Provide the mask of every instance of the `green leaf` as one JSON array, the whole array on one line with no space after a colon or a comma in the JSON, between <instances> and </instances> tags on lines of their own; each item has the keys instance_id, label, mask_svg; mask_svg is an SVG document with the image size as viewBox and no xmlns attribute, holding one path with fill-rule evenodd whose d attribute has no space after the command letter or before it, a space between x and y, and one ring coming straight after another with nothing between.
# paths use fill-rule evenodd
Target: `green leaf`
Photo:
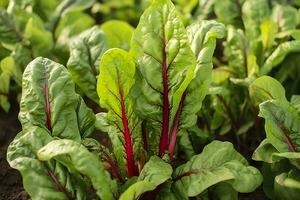
<instances>
[{"instance_id":1,"label":"green leaf","mask_svg":"<svg viewBox=\"0 0 300 200\"><path fill-rule=\"evenodd\" d=\"M98 196L103 199L113 199L116 192L116 183L111 180L109 173L105 171L101 162L97 156L91 153L82 145L74 141L65 139L59 140L54 140L50 142L45 146L40 149L37 154L38 158L43 161L47 161L51 159L54 159L60 162L68 168L72 173L76 172L82 174L86 176L90 179L93 186L96 191Z\"/></svg>"},{"instance_id":2,"label":"green leaf","mask_svg":"<svg viewBox=\"0 0 300 200\"><path fill-rule=\"evenodd\" d=\"M95 118L93 113L85 104L80 96L75 93L75 87L69 74L65 67L55 62L45 58L39 57L32 61L26 68L23 75L23 81L22 85L23 89L20 107L19 119L22 125L23 130L31 129L32 126L38 126L47 130L51 136L56 137L71 139L78 141L83 137L88 136L93 130Z\"/></svg>"},{"instance_id":3,"label":"green leaf","mask_svg":"<svg viewBox=\"0 0 300 200\"><path fill-rule=\"evenodd\" d=\"M284 42L279 45L278 46L267 59L264 64L262 68L261 67L260 75L264 75L269 73L272 69L279 65L289 53L295 53L300 51L300 41L294 40L296 41L292 41Z\"/></svg>"},{"instance_id":4,"label":"green leaf","mask_svg":"<svg viewBox=\"0 0 300 200\"><path fill-rule=\"evenodd\" d=\"M191 47L191 48L195 55L199 64L202 64L211 63L216 44L216 39L220 39L224 37L225 33L225 27L224 25L213 20L201 20L201 21L193 23L193 24L187 27L187 29L189 40Z\"/></svg>"},{"instance_id":5,"label":"green leaf","mask_svg":"<svg viewBox=\"0 0 300 200\"><path fill-rule=\"evenodd\" d=\"M262 177L260 173L256 168L249 166L246 160L234 149L232 144L228 142L213 141L213 142L206 146L201 154L193 156L187 163L182 165L177 168L174 175L176 180L175 184L177 188L183 188L186 192L188 196L195 196L201 193L211 186L225 181L230 184L236 191L241 192L252 192L260 185L262 181Z\"/></svg>"},{"instance_id":6,"label":"green leaf","mask_svg":"<svg viewBox=\"0 0 300 200\"><path fill-rule=\"evenodd\" d=\"M274 184L274 188L276 199L296 199L299 197L300 193L300 185L299 172L294 170L292 170L287 173L282 173L276 176L275 179Z\"/></svg>"},{"instance_id":7,"label":"green leaf","mask_svg":"<svg viewBox=\"0 0 300 200\"><path fill-rule=\"evenodd\" d=\"M196 10L194 16L199 20L207 19L211 13L212 13L215 2L214 0L201 0L197 1L199 2Z\"/></svg>"},{"instance_id":8,"label":"green leaf","mask_svg":"<svg viewBox=\"0 0 300 200\"><path fill-rule=\"evenodd\" d=\"M270 14L270 10L268 0L246 0L242 8L242 16L244 24L246 36L250 39L248 40L253 40L257 39L260 35L260 26L263 21L268 18Z\"/></svg>"},{"instance_id":9,"label":"green leaf","mask_svg":"<svg viewBox=\"0 0 300 200\"><path fill-rule=\"evenodd\" d=\"M0 65L0 105L4 110L4 111L8 112L10 107L10 102L9 104L8 98L10 86L10 82L12 78L15 79L18 84L20 84L21 71L20 70L16 65L12 57L5 57L5 58L1 60Z\"/></svg>"},{"instance_id":10,"label":"green leaf","mask_svg":"<svg viewBox=\"0 0 300 200\"><path fill-rule=\"evenodd\" d=\"M11 167L20 171L23 179L23 185L25 189L30 195L32 200L49 199L66 200L70 198L82 199L86 199L85 185L80 177L76 175L70 175L66 168L54 161L47 162L43 162L38 159L36 155L37 151L52 140L52 139L46 130L38 127L33 127L27 132L22 132L18 134L14 140L9 146L7 152L7 159Z\"/></svg>"},{"instance_id":11,"label":"green leaf","mask_svg":"<svg viewBox=\"0 0 300 200\"><path fill-rule=\"evenodd\" d=\"M56 39L55 48L55 52L58 57L66 62L68 58L69 44L72 40L72 38L80 33L85 30L92 27L95 23L95 20L89 15L85 13L75 10L74 11L66 13L59 21L56 29L55 30L54 36Z\"/></svg>"},{"instance_id":12,"label":"green leaf","mask_svg":"<svg viewBox=\"0 0 300 200\"><path fill-rule=\"evenodd\" d=\"M262 22L260 26L261 32L262 41L264 49L267 50L271 48L274 44L277 31L277 25L274 21L268 20L266 20Z\"/></svg>"},{"instance_id":13,"label":"green leaf","mask_svg":"<svg viewBox=\"0 0 300 200\"><path fill-rule=\"evenodd\" d=\"M138 178L137 182L132 185L121 195L120 200L132 200L139 199L140 196L145 192L154 190L155 188L166 181L171 178L172 171L172 167L167 163L165 162L160 158L156 156L154 156L150 158L150 159L145 165L142 170L139 177Z\"/></svg>"},{"instance_id":14,"label":"green leaf","mask_svg":"<svg viewBox=\"0 0 300 200\"><path fill-rule=\"evenodd\" d=\"M107 117L108 123L114 127L108 131L112 141L115 153L117 154L116 150L122 148L122 154L126 153L127 156L117 155L119 163L124 163L120 159L124 159L126 157L127 163L127 168L130 178L134 173L134 166L133 151L138 155L141 141L141 130L140 126L141 122L133 111L134 105L130 93L131 89L135 82L135 62L129 53L121 49L109 49L102 57L100 65L100 69L101 69L97 85L97 91L100 98L100 106L108 110Z\"/></svg>"},{"instance_id":15,"label":"green leaf","mask_svg":"<svg viewBox=\"0 0 300 200\"><path fill-rule=\"evenodd\" d=\"M22 41L23 37L19 31L15 26L15 24L11 17L4 8L0 7L0 41L14 44L17 42L18 42Z\"/></svg>"},{"instance_id":16,"label":"green leaf","mask_svg":"<svg viewBox=\"0 0 300 200\"><path fill-rule=\"evenodd\" d=\"M212 189L213 199L216 200L238 200L238 193L232 188L230 184L223 182L222 182L218 184Z\"/></svg>"},{"instance_id":17,"label":"green leaf","mask_svg":"<svg viewBox=\"0 0 300 200\"><path fill-rule=\"evenodd\" d=\"M53 47L53 43L52 34L51 32L46 30L45 28L42 20L36 16L35 16L31 18L27 22L24 34L24 38L25 38L29 40L35 55L39 56L43 56L47 55L51 51Z\"/></svg>"},{"instance_id":18,"label":"green leaf","mask_svg":"<svg viewBox=\"0 0 300 200\"><path fill-rule=\"evenodd\" d=\"M225 43L224 44L225 47L224 52L225 56L228 61L229 67L233 69L233 70L238 76L239 77L244 78L242 77L247 77L248 73L247 66L248 46L248 41L244 33L241 29L236 29L232 26L228 26L227 31L227 38Z\"/></svg>"},{"instance_id":19,"label":"green leaf","mask_svg":"<svg viewBox=\"0 0 300 200\"><path fill-rule=\"evenodd\" d=\"M275 148L268 140L269 139L264 139L256 149L252 156L252 159L258 161L263 161L268 163L272 163L273 162L272 157L273 154L278 152Z\"/></svg>"},{"instance_id":20,"label":"green leaf","mask_svg":"<svg viewBox=\"0 0 300 200\"><path fill-rule=\"evenodd\" d=\"M130 43L131 39L134 29L132 26L125 22L117 20L111 20L106 22L101 25L101 30L105 33L107 40L109 48L121 48L125 50L129 50L130 48Z\"/></svg>"},{"instance_id":21,"label":"green leaf","mask_svg":"<svg viewBox=\"0 0 300 200\"><path fill-rule=\"evenodd\" d=\"M104 52L108 49L108 45L104 33L100 31L98 27L94 26L94 27L85 31L79 35L74 38L70 45L70 56L67 65L69 71L74 81L87 96L95 102L98 103L99 99L96 91L97 77L99 73L99 68L100 60Z\"/></svg>"},{"instance_id":22,"label":"green leaf","mask_svg":"<svg viewBox=\"0 0 300 200\"><path fill-rule=\"evenodd\" d=\"M201 22L193 24L187 28L189 39L191 46L192 50L197 58L197 65L194 73L195 73L193 78L185 92L186 96L184 102L182 112L180 116L180 129L184 129L193 127L196 123L198 118L197 113L201 110L202 102L208 92L209 86L211 82L212 67L212 61L213 53L215 49L216 45L216 39L219 39L223 37L225 32L225 28L224 25L215 21L201 21Z\"/></svg>"},{"instance_id":23,"label":"green leaf","mask_svg":"<svg viewBox=\"0 0 300 200\"><path fill-rule=\"evenodd\" d=\"M299 114L300 112L300 95L292 95L291 99L290 102L291 100L291 104L298 112Z\"/></svg>"},{"instance_id":24,"label":"green leaf","mask_svg":"<svg viewBox=\"0 0 300 200\"><path fill-rule=\"evenodd\" d=\"M260 104L260 111L259 115L265 119L265 128L268 141L281 153L288 152L298 152L300 147L300 117L297 111L287 102L282 101L278 100L270 100Z\"/></svg>"},{"instance_id":25,"label":"green leaf","mask_svg":"<svg viewBox=\"0 0 300 200\"><path fill-rule=\"evenodd\" d=\"M223 23L232 25L236 27L241 28L243 27L242 16L242 6L245 0L224 0L222 1L216 2L214 5L214 11L219 21Z\"/></svg>"},{"instance_id":26,"label":"green leaf","mask_svg":"<svg viewBox=\"0 0 300 200\"><path fill-rule=\"evenodd\" d=\"M285 90L281 84L275 79L271 77L267 76L262 76L254 81L250 86L249 88L249 92L251 97L254 101L256 105L268 100L276 99L278 100L287 102L287 100L285 96Z\"/></svg>"},{"instance_id":27,"label":"green leaf","mask_svg":"<svg viewBox=\"0 0 300 200\"><path fill-rule=\"evenodd\" d=\"M133 35L131 47L132 52L137 61L137 79L134 92L135 104L135 111L141 118L146 119L149 124L156 135L161 135L161 143L160 154L162 154L167 147L168 134L169 128L169 122L173 122L175 116L179 107L181 100L183 94L193 77L196 64L195 56L190 47L187 33L179 18L175 8L170 0L154 0L151 5L144 13L141 17L140 21Z\"/></svg>"},{"instance_id":28,"label":"green leaf","mask_svg":"<svg viewBox=\"0 0 300 200\"><path fill-rule=\"evenodd\" d=\"M297 9L293 7L288 5L284 5L276 4L272 11L272 18L276 23L277 24L280 31L285 31L295 29L299 22L299 14Z\"/></svg>"}]
</instances>

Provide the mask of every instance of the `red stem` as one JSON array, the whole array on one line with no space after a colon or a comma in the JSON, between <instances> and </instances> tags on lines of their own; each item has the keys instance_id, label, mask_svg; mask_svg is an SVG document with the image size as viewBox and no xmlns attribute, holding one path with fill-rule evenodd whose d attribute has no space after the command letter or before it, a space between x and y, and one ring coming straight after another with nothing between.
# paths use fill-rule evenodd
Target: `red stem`
<instances>
[{"instance_id":1,"label":"red stem","mask_svg":"<svg viewBox=\"0 0 300 200\"><path fill-rule=\"evenodd\" d=\"M52 132L51 119L51 109L49 97L49 86L47 76L45 79L44 91L45 93L45 100L46 104L45 111L47 119L47 127L50 132ZM47 172L50 177L55 184L58 190L66 195L69 200L68 192L67 194L67 192L63 186L61 184L55 175L51 170L47 170L49 171Z\"/></svg>"},{"instance_id":2,"label":"red stem","mask_svg":"<svg viewBox=\"0 0 300 200\"><path fill-rule=\"evenodd\" d=\"M47 118L47 127L50 131L50 132L52 131L51 122L51 111L50 106L49 95L48 80L46 77L45 82L45 88L44 86L45 97L46 105L45 110Z\"/></svg>"},{"instance_id":3,"label":"red stem","mask_svg":"<svg viewBox=\"0 0 300 200\"><path fill-rule=\"evenodd\" d=\"M159 155L161 156L168 147L168 139L169 119L169 109L168 90L168 82L167 65L167 61L166 44L165 33L163 33L163 42L162 40L163 46L163 61L162 68L163 88L163 112L162 129L160 141L159 150Z\"/></svg>"},{"instance_id":4,"label":"red stem","mask_svg":"<svg viewBox=\"0 0 300 200\"><path fill-rule=\"evenodd\" d=\"M108 162L109 168L113 176L117 178L120 182L123 182L124 181L122 177L116 164L111 160L107 158L108 159L104 159L105 162L106 160L107 164Z\"/></svg>"},{"instance_id":5,"label":"red stem","mask_svg":"<svg viewBox=\"0 0 300 200\"><path fill-rule=\"evenodd\" d=\"M122 121L124 129L125 147L127 164L127 168L128 176L130 177L135 176L134 158L133 153L133 148L131 138L131 136L128 124L128 120L126 115L124 99L123 93L120 82L120 79L118 79L118 86L120 98L122 114Z\"/></svg>"},{"instance_id":6,"label":"red stem","mask_svg":"<svg viewBox=\"0 0 300 200\"><path fill-rule=\"evenodd\" d=\"M282 133L287 144L290 151L293 152L297 152L297 148L296 147L293 143L291 139L286 132L285 128L281 125L279 125L279 127Z\"/></svg>"},{"instance_id":7,"label":"red stem","mask_svg":"<svg viewBox=\"0 0 300 200\"><path fill-rule=\"evenodd\" d=\"M69 197L65 189L61 184L55 175L51 170L48 170L48 174L52 180L55 184L58 190L66 195L69 200Z\"/></svg>"},{"instance_id":8,"label":"red stem","mask_svg":"<svg viewBox=\"0 0 300 200\"><path fill-rule=\"evenodd\" d=\"M168 151L169 149L169 155L172 160L173 158L176 143L177 135L179 128L180 116L182 112L184 103L186 96L186 92L184 92L181 98L181 100L177 111L174 119L172 128L170 132L170 139L169 146Z\"/></svg>"}]
</instances>

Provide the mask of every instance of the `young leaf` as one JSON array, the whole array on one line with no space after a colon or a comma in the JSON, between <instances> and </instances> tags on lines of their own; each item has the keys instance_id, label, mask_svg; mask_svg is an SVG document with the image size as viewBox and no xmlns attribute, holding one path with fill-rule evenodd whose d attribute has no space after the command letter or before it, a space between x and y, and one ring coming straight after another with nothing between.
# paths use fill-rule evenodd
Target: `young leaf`
<instances>
[{"instance_id":1,"label":"young leaf","mask_svg":"<svg viewBox=\"0 0 300 200\"><path fill-rule=\"evenodd\" d=\"M150 159L145 165L138 178L137 182L132 185L121 195L120 200L132 200L139 199L140 196L145 192L154 190L155 188L166 181L171 178L172 171L172 167L157 156L154 156L150 158Z\"/></svg>"},{"instance_id":2,"label":"young leaf","mask_svg":"<svg viewBox=\"0 0 300 200\"><path fill-rule=\"evenodd\" d=\"M224 142L214 141L206 146L201 154L193 156L187 163L182 165L177 168L174 174L176 180L175 185L176 187L186 191L188 196L196 196L211 186L224 181L230 184L237 192L252 192L262 183L262 177L260 173L256 168L249 166L247 162L233 147L232 143Z\"/></svg>"},{"instance_id":3,"label":"young leaf","mask_svg":"<svg viewBox=\"0 0 300 200\"><path fill-rule=\"evenodd\" d=\"M193 77L193 73L196 65L195 57L189 45L189 41L186 31L177 14L174 6L170 0L154 0L151 5L144 13L141 17L140 21L133 35L131 47L132 52L137 61L139 75L135 89L135 104L136 112L151 125L158 135L160 134L159 154L162 155L168 147L170 122L172 122L180 105L181 98L185 90Z\"/></svg>"},{"instance_id":4,"label":"young leaf","mask_svg":"<svg viewBox=\"0 0 300 200\"><path fill-rule=\"evenodd\" d=\"M54 140L50 142L45 146L40 149L37 153L38 158L43 161L47 161L51 159L54 159L60 162L68 168L72 172L78 172L88 177L91 181L94 188L97 192L97 194L100 198L110 200L114 199L114 196L116 192L116 183L111 180L109 173L105 171L102 164L96 155L91 153L82 145L74 141L65 139L59 140Z\"/></svg>"},{"instance_id":5,"label":"young leaf","mask_svg":"<svg viewBox=\"0 0 300 200\"><path fill-rule=\"evenodd\" d=\"M255 80L249 87L249 91L250 95L253 99L256 105L268 100L277 99L281 101L286 101L287 103L287 100L285 96L285 90L281 84L275 79L271 77L267 76L262 76Z\"/></svg>"},{"instance_id":6,"label":"young leaf","mask_svg":"<svg viewBox=\"0 0 300 200\"><path fill-rule=\"evenodd\" d=\"M225 29L224 25L214 21L200 21L202 22L193 24L187 28L190 43L193 51L197 60L197 64L195 69L194 76L187 88L181 97L180 103L170 130L169 153L170 156L173 157L174 150L176 142L177 133L183 129L190 129L195 126L198 118L197 114L200 110L202 105L202 101L208 92L209 86L211 82L212 62L213 53L215 49L216 43L216 39L224 36ZM174 94L173 98L177 98L176 94Z\"/></svg>"},{"instance_id":7,"label":"young leaf","mask_svg":"<svg viewBox=\"0 0 300 200\"><path fill-rule=\"evenodd\" d=\"M281 153L286 152L299 152L300 146L300 117L297 111L287 102L276 100L270 100L260 104L260 111L259 116L263 117L266 120L265 124L265 128L267 136L268 141Z\"/></svg>"},{"instance_id":8,"label":"young leaf","mask_svg":"<svg viewBox=\"0 0 300 200\"><path fill-rule=\"evenodd\" d=\"M111 131L115 132L110 134L119 134L124 142L124 147L118 140L112 140L111 142L118 141L118 144L113 144L114 148L124 148L127 167L128 176L131 177L135 175L134 150L138 153L138 149L134 149L134 144L138 145L138 139L141 135L140 128L140 122L139 120L133 111L133 103L130 94L131 89L135 81L134 77L135 75L135 64L129 53L120 49L109 49L103 56L101 60L100 67L101 69L97 85L97 91L100 98L100 105L108 110L107 118L109 123L115 127Z\"/></svg>"},{"instance_id":9,"label":"young leaf","mask_svg":"<svg viewBox=\"0 0 300 200\"><path fill-rule=\"evenodd\" d=\"M70 56L67 65L69 71L74 81L86 95L94 101L98 103L99 99L96 91L97 77L99 73L99 68L100 60L104 52L108 49L108 45L104 34L98 27L94 26L94 27L85 31L73 39L70 45Z\"/></svg>"},{"instance_id":10,"label":"young leaf","mask_svg":"<svg viewBox=\"0 0 300 200\"><path fill-rule=\"evenodd\" d=\"M38 126L47 130L51 136L76 140L76 141L80 141L82 137L88 136L93 130L95 118L93 113L85 104L80 96L75 93L75 87L68 72L65 67L46 58L38 57L29 64L24 71L22 84L23 88L20 108L19 119L24 130L30 130L32 126Z\"/></svg>"},{"instance_id":11,"label":"young leaf","mask_svg":"<svg viewBox=\"0 0 300 200\"><path fill-rule=\"evenodd\" d=\"M101 25L101 29L105 34L107 38L109 48L121 48L125 50L129 50L130 48L130 43L131 39L134 29L132 26L125 22L117 20L111 20L106 22ZM123 31L118 31L121 30Z\"/></svg>"}]
</instances>

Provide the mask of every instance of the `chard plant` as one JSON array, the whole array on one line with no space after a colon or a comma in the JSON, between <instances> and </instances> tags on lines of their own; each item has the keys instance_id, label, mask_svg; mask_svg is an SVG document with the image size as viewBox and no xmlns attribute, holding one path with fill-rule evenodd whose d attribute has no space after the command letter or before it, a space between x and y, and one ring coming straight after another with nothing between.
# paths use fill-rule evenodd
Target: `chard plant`
<instances>
[{"instance_id":1,"label":"chard plant","mask_svg":"<svg viewBox=\"0 0 300 200\"><path fill-rule=\"evenodd\" d=\"M212 59L217 39L224 36L224 26L216 21L199 21L185 28L171 0L154 0L141 16L138 26L133 32L129 51L118 48L107 49L101 33L94 29L84 32L74 44L68 64L68 71L64 66L46 58L39 57L35 59L26 67L23 77L19 119L22 125L22 130L8 148L7 157L9 164L21 172L24 187L32 199L101 199L105 200L116 199L124 200L143 199L188 199L193 197L205 199L238 199L238 193L248 193L253 191L262 183L262 176L257 169L249 165L246 159L238 153L230 142L213 141L204 147L201 153L191 152L193 148L191 143L179 143L181 137L187 137L191 133L198 129L198 113L201 108L201 103L208 92L211 81L212 67ZM92 100L97 101L106 111L95 115L76 92L74 81ZM108 135L109 142L99 141L90 137L95 127ZM180 148L191 149L188 157L180 156ZM83 72L85 77L78 77Z\"/></svg>"},{"instance_id":2,"label":"chard plant","mask_svg":"<svg viewBox=\"0 0 300 200\"><path fill-rule=\"evenodd\" d=\"M264 182L263 187L266 194L270 199L297 199L300 192L300 182L299 175L300 171L299 142L299 127L300 123L299 108L299 95L292 96L290 101L286 100L285 91L281 84L275 79L267 76L263 76L255 80L251 86L251 92L255 101L259 103L260 112L259 115L265 119L265 125L266 137L257 148L253 155L253 159L259 161L263 161L264 163L262 170L264 178Z\"/></svg>"}]
</instances>

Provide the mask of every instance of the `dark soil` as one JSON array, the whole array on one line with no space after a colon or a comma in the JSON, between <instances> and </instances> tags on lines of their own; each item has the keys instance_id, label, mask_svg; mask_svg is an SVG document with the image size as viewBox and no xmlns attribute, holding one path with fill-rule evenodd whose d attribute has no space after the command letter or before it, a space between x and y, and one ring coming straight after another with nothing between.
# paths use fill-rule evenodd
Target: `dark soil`
<instances>
[{"instance_id":1,"label":"dark soil","mask_svg":"<svg viewBox=\"0 0 300 200\"><path fill-rule=\"evenodd\" d=\"M12 106L9 113L5 113L0 107L0 200L24 200L29 199L27 195L22 186L22 181L19 172L11 168L8 164L6 160L6 153L8 145L12 141L15 136L21 129L18 119L19 106L17 102L16 103L13 99L9 102L12 102Z\"/></svg>"}]
</instances>

